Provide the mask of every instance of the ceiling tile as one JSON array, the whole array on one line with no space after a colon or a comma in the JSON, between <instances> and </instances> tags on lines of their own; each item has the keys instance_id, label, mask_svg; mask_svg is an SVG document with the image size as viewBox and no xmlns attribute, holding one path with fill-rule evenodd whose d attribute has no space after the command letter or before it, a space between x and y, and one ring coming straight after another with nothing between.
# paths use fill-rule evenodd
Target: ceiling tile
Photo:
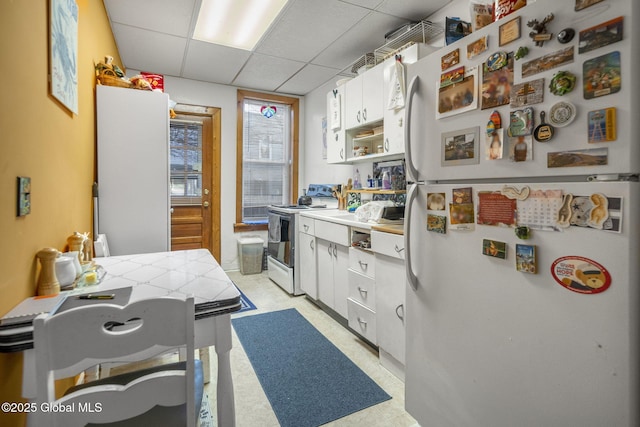
<instances>
[{"instance_id":1,"label":"ceiling tile","mask_svg":"<svg viewBox=\"0 0 640 427\"><path fill-rule=\"evenodd\" d=\"M238 77L234 80L233 85L243 87L253 88L270 91L274 91L305 65L305 63L253 53Z\"/></svg>"},{"instance_id":2,"label":"ceiling tile","mask_svg":"<svg viewBox=\"0 0 640 427\"><path fill-rule=\"evenodd\" d=\"M251 55L249 51L242 50L195 40L191 40L188 45L182 76L186 78L224 84L231 84L231 83Z\"/></svg>"},{"instance_id":3,"label":"ceiling tile","mask_svg":"<svg viewBox=\"0 0 640 427\"><path fill-rule=\"evenodd\" d=\"M346 3L347 3L363 7L370 9L374 9L379 5L385 1L383 0L340 0Z\"/></svg>"},{"instance_id":4,"label":"ceiling tile","mask_svg":"<svg viewBox=\"0 0 640 427\"><path fill-rule=\"evenodd\" d=\"M334 77L340 70L309 64L302 69L276 90L279 92L297 95L303 95L322 85L323 84Z\"/></svg>"},{"instance_id":5,"label":"ceiling tile","mask_svg":"<svg viewBox=\"0 0 640 427\"><path fill-rule=\"evenodd\" d=\"M104 4L112 23L118 23L174 35L184 37L188 36L196 0L190 0L104 0Z\"/></svg>"},{"instance_id":6,"label":"ceiling tile","mask_svg":"<svg viewBox=\"0 0 640 427\"><path fill-rule=\"evenodd\" d=\"M305 62L313 58L340 35L347 31L360 20L370 12L369 10L335 0L324 1L310 0L297 0L286 9L283 15L256 48L256 52Z\"/></svg>"},{"instance_id":7,"label":"ceiling tile","mask_svg":"<svg viewBox=\"0 0 640 427\"><path fill-rule=\"evenodd\" d=\"M341 37L313 60L312 63L319 65L328 66L342 70L351 64L364 54L371 52L385 43L384 35L388 32L398 27L407 22L406 20L392 16L386 15L381 13L373 12Z\"/></svg>"},{"instance_id":8,"label":"ceiling tile","mask_svg":"<svg viewBox=\"0 0 640 427\"><path fill-rule=\"evenodd\" d=\"M113 24L112 28L124 67L150 72L179 76L186 45L186 39L118 24Z\"/></svg>"},{"instance_id":9,"label":"ceiling tile","mask_svg":"<svg viewBox=\"0 0 640 427\"><path fill-rule=\"evenodd\" d=\"M429 16L452 1L453 0L431 0L427 1L423 0L404 0L400 1L396 0L387 0L376 9L377 11L404 18L413 21L419 21ZM465 14L468 14L468 11L464 10Z\"/></svg>"}]
</instances>

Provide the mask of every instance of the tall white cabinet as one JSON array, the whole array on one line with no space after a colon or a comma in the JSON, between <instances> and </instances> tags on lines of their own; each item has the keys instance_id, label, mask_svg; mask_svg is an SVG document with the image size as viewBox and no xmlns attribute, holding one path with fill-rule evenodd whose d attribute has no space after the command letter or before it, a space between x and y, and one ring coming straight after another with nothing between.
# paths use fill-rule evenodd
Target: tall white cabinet
<instances>
[{"instance_id":1,"label":"tall white cabinet","mask_svg":"<svg viewBox=\"0 0 640 427\"><path fill-rule=\"evenodd\" d=\"M106 234L111 255L120 255L170 250L169 138L169 99L168 94L106 86L96 86L97 108L97 165L98 187L98 233Z\"/></svg>"}]
</instances>

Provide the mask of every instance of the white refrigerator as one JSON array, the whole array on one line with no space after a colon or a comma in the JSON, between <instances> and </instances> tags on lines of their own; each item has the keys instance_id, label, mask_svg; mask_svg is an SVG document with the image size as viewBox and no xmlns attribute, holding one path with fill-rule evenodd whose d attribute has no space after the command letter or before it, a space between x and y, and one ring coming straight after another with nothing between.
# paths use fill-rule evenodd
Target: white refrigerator
<instances>
[{"instance_id":1,"label":"white refrigerator","mask_svg":"<svg viewBox=\"0 0 640 427\"><path fill-rule=\"evenodd\" d=\"M639 86L635 71L640 69L638 23L640 4L629 1L604 1L576 12L574 1L539 0L408 67L405 147L408 183L405 229L406 264L407 268L405 397L407 410L423 427L640 426L639 401L640 213L640 161ZM450 91L440 89L441 74L463 65L468 73L499 51L511 52L523 45L529 46L529 56L513 62L513 85L544 78L543 102L532 104L538 126L540 110L548 113L558 102L570 102L578 111L570 123L555 126L554 137L547 142L530 141L527 160L518 162L509 150L507 130L511 125L511 112L523 108L504 105L483 109L483 72L478 71L477 107L462 108L455 115L438 104ZM591 64L605 61L610 52L620 52L621 91L585 98L584 73ZM619 41L582 53L580 32L623 16L624 34ZM616 107L616 140L589 144L591 111ZM573 46L574 58L558 67L523 77L524 63ZM493 110L501 115L504 140L503 158L489 160L487 129ZM575 90L562 96L553 95L547 85L557 71L570 71L578 78ZM551 12L555 18L546 26L554 36L542 46L534 46L526 22L542 19ZM521 38L499 47L503 25L519 16ZM467 46L486 35L488 50L473 58L467 58ZM459 47L460 63L442 71L442 58ZM567 27L576 31L573 41L561 45L555 35ZM589 150L606 148L606 164L595 160L602 152ZM524 131L515 124L513 134ZM560 158L568 162L557 168Z\"/></svg>"},{"instance_id":2,"label":"white refrigerator","mask_svg":"<svg viewBox=\"0 0 640 427\"><path fill-rule=\"evenodd\" d=\"M98 85L96 89L97 117L97 184L98 198L97 221L98 233L106 235L111 256L166 251L170 250L169 131L169 96L163 93Z\"/></svg>"}]
</instances>

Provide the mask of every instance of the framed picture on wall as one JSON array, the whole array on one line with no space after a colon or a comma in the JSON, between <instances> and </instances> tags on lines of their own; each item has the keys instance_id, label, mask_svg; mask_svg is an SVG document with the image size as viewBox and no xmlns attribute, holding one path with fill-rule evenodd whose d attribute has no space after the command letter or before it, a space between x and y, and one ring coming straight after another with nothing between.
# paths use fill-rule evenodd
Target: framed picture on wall
<instances>
[{"instance_id":1,"label":"framed picture on wall","mask_svg":"<svg viewBox=\"0 0 640 427\"><path fill-rule=\"evenodd\" d=\"M75 0L50 0L49 8L50 12L49 45L49 54L50 90L52 96L73 113L78 114L78 7Z\"/></svg>"},{"instance_id":2,"label":"framed picture on wall","mask_svg":"<svg viewBox=\"0 0 640 427\"><path fill-rule=\"evenodd\" d=\"M466 70L464 78L460 82L448 85L439 89L436 108L436 119L450 116L477 109L478 105L478 74L477 67ZM436 87L440 86L440 81L437 81Z\"/></svg>"}]
</instances>

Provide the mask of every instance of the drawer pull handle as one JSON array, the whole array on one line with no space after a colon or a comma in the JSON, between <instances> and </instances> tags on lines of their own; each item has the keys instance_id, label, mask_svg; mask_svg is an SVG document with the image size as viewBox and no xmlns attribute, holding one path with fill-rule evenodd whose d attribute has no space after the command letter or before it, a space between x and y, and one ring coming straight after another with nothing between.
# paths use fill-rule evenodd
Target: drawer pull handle
<instances>
[{"instance_id":1,"label":"drawer pull handle","mask_svg":"<svg viewBox=\"0 0 640 427\"><path fill-rule=\"evenodd\" d=\"M308 224L304 224L304 226L303 226L305 231L308 231L309 230L309 226Z\"/></svg>"},{"instance_id":2,"label":"drawer pull handle","mask_svg":"<svg viewBox=\"0 0 640 427\"><path fill-rule=\"evenodd\" d=\"M368 291L368 290L361 288L363 287L358 286L358 290L361 295L365 298L367 297Z\"/></svg>"},{"instance_id":3,"label":"drawer pull handle","mask_svg":"<svg viewBox=\"0 0 640 427\"><path fill-rule=\"evenodd\" d=\"M401 304L397 306L395 310L397 316L400 320L404 321L404 304Z\"/></svg>"},{"instance_id":4,"label":"drawer pull handle","mask_svg":"<svg viewBox=\"0 0 640 427\"><path fill-rule=\"evenodd\" d=\"M334 245L333 248L333 255L336 259L337 257L337 245Z\"/></svg>"},{"instance_id":5,"label":"drawer pull handle","mask_svg":"<svg viewBox=\"0 0 640 427\"><path fill-rule=\"evenodd\" d=\"M328 247L328 253L331 257L332 255L332 245L331 243Z\"/></svg>"},{"instance_id":6,"label":"drawer pull handle","mask_svg":"<svg viewBox=\"0 0 640 427\"><path fill-rule=\"evenodd\" d=\"M368 266L368 263L363 263L362 261L358 261L359 264L361 269L366 270L367 270Z\"/></svg>"},{"instance_id":7,"label":"drawer pull handle","mask_svg":"<svg viewBox=\"0 0 640 427\"><path fill-rule=\"evenodd\" d=\"M400 252L404 251L404 248L399 248L397 244L396 243L394 250L395 248L396 253L400 254Z\"/></svg>"},{"instance_id":8,"label":"drawer pull handle","mask_svg":"<svg viewBox=\"0 0 640 427\"><path fill-rule=\"evenodd\" d=\"M367 322L363 320L359 317L357 319L360 325L363 329L366 329L367 323Z\"/></svg>"},{"instance_id":9,"label":"drawer pull handle","mask_svg":"<svg viewBox=\"0 0 640 427\"><path fill-rule=\"evenodd\" d=\"M313 252L314 248L314 242L312 239L310 242L310 248Z\"/></svg>"}]
</instances>

